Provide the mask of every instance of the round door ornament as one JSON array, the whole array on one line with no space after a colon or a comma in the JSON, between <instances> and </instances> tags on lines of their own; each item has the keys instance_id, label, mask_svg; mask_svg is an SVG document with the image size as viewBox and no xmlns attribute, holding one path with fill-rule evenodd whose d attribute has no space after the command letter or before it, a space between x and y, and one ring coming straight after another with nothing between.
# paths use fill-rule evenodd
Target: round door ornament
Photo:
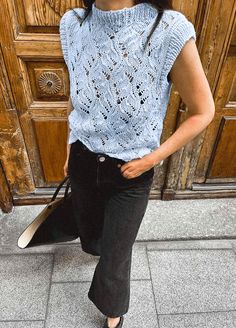
<instances>
[{"instance_id":1,"label":"round door ornament","mask_svg":"<svg viewBox=\"0 0 236 328\"><path fill-rule=\"evenodd\" d=\"M60 78L56 73L52 72L44 72L39 76L38 80L38 84L41 91L49 95L58 93L61 90L62 86L62 82Z\"/></svg>"}]
</instances>

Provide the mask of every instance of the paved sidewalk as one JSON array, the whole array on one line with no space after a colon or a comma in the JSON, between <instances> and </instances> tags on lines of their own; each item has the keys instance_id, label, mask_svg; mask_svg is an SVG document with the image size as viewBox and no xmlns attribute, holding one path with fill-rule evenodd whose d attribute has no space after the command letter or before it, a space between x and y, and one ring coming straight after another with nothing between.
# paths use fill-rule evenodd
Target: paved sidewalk
<instances>
[{"instance_id":1,"label":"paved sidewalk","mask_svg":"<svg viewBox=\"0 0 236 328\"><path fill-rule=\"evenodd\" d=\"M133 249L131 273L131 289L130 308L125 317L123 328L236 328L236 238L236 199L220 199L216 200L173 201L169 202L150 200L146 213ZM3 214L0 219L1 235L0 257L0 328L101 328L105 317L86 296L98 258L82 251L78 240L71 243L43 246L21 250L16 245L16 239L20 231L44 206L24 206L15 208L11 214Z\"/></svg>"}]
</instances>

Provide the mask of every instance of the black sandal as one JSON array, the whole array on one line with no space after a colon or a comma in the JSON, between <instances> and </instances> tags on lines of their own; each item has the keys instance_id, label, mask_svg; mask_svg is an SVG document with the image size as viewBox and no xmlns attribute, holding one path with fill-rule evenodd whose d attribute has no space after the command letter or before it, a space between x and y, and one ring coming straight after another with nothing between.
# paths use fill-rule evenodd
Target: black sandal
<instances>
[{"instance_id":1,"label":"black sandal","mask_svg":"<svg viewBox=\"0 0 236 328\"><path fill-rule=\"evenodd\" d=\"M116 328L121 328L123 325L124 317L122 316L121 315L119 323L114 327ZM104 323L103 328L109 328L107 318L106 318Z\"/></svg>"}]
</instances>

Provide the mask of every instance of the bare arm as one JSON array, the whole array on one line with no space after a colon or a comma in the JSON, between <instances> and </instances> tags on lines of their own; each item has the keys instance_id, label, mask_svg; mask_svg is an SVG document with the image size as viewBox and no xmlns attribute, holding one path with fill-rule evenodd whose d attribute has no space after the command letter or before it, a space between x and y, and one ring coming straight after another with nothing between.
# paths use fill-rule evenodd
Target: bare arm
<instances>
[{"instance_id":1,"label":"bare arm","mask_svg":"<svg viewBox=\"0 0 236 328\"><path fill-rule=\"evenodd\" d=\"M215 107L214 102L210 88L202 66L196 45L193 39L190 39L183 48L172 67L169 75L172 81L179 93L183 101L186 105L188 109L188 117L168 139L163 143L158 148L148 155L154 164L155 165L166 158L173 153L178 150L203 131L210 123L213 120L215 112Z\"/></svg>"},{"instance_id":2,"label":"bare arm","mask_svg":"<svg viewBox=\"0 0 236 328\"><path fill-rule=\"evenodd\" d=\"M68 117L73 108L72 109L72 104L70 96L69 99L67 107L67 117ZM69 157L70 149L71 145L69 144L68 143L69 135L70 131L69 124L68 122L68 131L67 146L67 160Z\"/></svg>"},{"instance_id":3,"label":"bare arm","mask_svg":"<svg viewBox=\"0 0 236 328\"><path fill-rule=\"evenodd\" d=\"M156 149L150 153L137 160L136 159L122 165L121 171L124 176L128 178L132 178L141 174L145 171L156 165L178 150L203 131L210 123L213 119L215 111L214 102L210 88L201 63L198 51L194 40L191 38L186 43L176 59L172 67L169 75L172 81L179 93L183 101L187 105L188 111L188 117L169 138Z\"/></svg>"}]
</instances>

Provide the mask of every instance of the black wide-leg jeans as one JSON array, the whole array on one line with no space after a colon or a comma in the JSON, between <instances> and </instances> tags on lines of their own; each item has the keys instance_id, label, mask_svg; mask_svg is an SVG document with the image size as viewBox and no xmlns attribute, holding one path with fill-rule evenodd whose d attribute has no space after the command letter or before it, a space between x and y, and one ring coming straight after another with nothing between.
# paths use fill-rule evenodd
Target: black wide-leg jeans
<instances>
[{"instance_id":1,"label":"black wide-leg jeans","mask_svg":"<svg viewBox=\"0 0 236 328\"><path fill-rule=\"evenodd\" d=\"M130 297L130 273L131 267L132 247L136 238L141 222L146 210L150 191L153 180L154 171L154 167L137 177L128 179L122 175L119 165L125 164L124 160L109 156L103 153L96 153L91 151L79 140L71 144L68 166L68 173L70 178L72 202L75 215L82 248L87 253L99 256L99 260L96 266L90 288L88 292L88 297L104 315L111 317L118 317L128 312Z\"/></svg>"}]
</instances>

